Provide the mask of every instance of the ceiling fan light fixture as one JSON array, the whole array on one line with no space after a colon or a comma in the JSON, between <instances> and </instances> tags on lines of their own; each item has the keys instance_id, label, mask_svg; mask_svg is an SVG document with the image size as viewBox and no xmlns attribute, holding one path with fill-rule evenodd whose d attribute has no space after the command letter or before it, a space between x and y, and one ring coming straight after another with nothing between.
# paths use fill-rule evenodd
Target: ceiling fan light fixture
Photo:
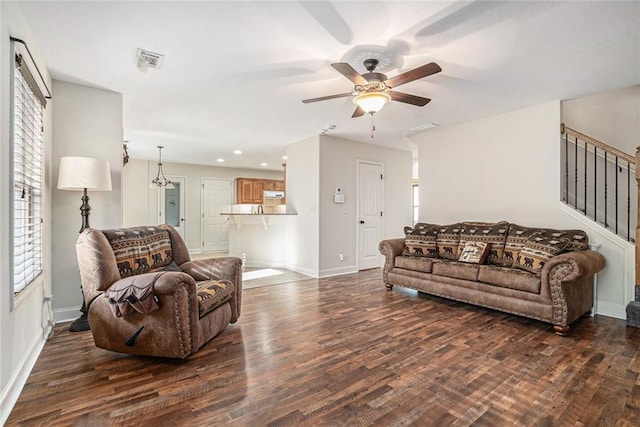
<instances>
[{"instance_id":1,"label":"ceiling fan light fixture","mask_svg":"<svg viewBox=\"0 0 640 427\"><path fill-rule=\"evenodd\" d=\"M381 92L366 92L358 95L354 97L353 102L363 110L368 113L373 114L379 112L383 108L385 104L391 100L391 97L387 93Z\"/></svg>"}]
</instances>

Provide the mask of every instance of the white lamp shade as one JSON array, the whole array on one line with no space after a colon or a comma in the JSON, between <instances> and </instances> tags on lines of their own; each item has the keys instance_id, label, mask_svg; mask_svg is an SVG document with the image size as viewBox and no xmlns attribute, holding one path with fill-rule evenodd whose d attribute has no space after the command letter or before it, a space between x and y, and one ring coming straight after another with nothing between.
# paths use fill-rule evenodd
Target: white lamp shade
<instances>
[{"instance_id":1,"label":"white lamp shade","mask_svg":"<svg viewBox=\"0 0 640 427\"><path fill-rule=\"evenodd\" d=\"M61 157L57 184L57 188L61 190L82 190L84 189L96 191L108 191L112 190L110 167L109 161L92 158L82 157Z\"/></svg>"},{"instance_id":2,"label":"white lamp shade","mask_svg":"<svg viewBox=\"0 0 640 427\"><path fill-rule=\"evenodd\" d=\"M352 101L361 108L368 113L375 113L381 110L384 105L391 99L389 95L385 93L377 92L371 92L367 93L363 93L357 96Z\"/></svg>"}]
</instances>

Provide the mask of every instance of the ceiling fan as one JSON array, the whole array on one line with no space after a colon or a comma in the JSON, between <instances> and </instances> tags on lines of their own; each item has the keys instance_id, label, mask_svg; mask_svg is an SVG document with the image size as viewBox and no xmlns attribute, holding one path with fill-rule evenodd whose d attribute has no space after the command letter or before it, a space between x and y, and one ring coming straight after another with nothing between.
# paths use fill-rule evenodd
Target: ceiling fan
<instances>
[{"instance_id":1,"label":"ceiling fan","mask_svg":"<svg viewBox=\"0 0 640 427\"><path fill-rule=\"evenodd\" d=\"M361 75L348 63L334 63L330 65L355 84L354 90L350 92L303 100L303 104L344 97L353 96L353 101L357 106L351 118L359 117L367 113L373 114L377 112L388 102L392 100L422 107L431 101L431 99L392 90L396 87L410 82L442 71L439 65L432 62L400 74L392 78L388 78L385 74L374 71L379 62L377 59L367 59L363 63L368 72Z\"/></svg>"}]
</instances>

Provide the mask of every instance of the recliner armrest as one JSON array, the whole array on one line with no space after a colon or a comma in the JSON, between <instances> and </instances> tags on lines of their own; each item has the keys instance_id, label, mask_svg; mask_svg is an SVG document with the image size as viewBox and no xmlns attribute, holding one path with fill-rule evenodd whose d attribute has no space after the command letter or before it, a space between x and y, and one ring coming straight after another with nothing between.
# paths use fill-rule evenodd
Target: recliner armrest
<instances>
[{"instance_id":1,"label":"recliner armrest","mask_svg":"<svg viewBox=\"0 0 640 427\"><path fill-rule=\"evenodd\" d=\"M231 323L236 323L241 311L242 287L242 260L237 257L220 257L218 258L210 258L206 259L189 261L182 264L179 267L183 272L193 277L196 281L213 280L227 280L234 284L235 288L234 296L231 299L232 315Z\"/></svg>"}]
</instances>

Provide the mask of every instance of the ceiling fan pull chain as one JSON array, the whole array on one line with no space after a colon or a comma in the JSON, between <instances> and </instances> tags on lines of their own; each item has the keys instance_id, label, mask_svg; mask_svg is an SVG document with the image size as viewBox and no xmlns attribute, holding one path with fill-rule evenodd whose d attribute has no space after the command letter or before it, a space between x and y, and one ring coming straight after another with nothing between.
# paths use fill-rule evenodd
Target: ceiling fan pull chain
<instances>
[{"instance_id":1,"label":"ceiling fan pull chain","mask_svg":"<svg viewBox=\"0 0 640 427\"><path fill-rule=\"evenodd\" d=\"M374 119L374 115L375 114L371 113L371 124L372 128L371 133L371 138L373 141L374 137L375 127Z\"/></svg>"}]
</instances>

